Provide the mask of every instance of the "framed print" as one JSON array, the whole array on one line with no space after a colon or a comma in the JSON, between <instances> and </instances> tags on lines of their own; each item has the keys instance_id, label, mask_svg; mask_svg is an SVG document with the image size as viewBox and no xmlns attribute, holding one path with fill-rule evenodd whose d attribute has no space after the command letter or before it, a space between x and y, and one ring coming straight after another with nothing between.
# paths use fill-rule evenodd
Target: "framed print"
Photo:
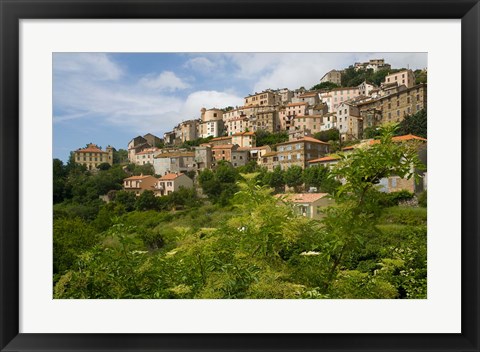
<instances>
[{"instance_id":1,"label":"framed print","mask_svg":"<svg viewBox=\"0 0 480 352\"><path fill-rule=\"evenodd\" d=\"M47 350L327 350L419 350L478 351L479 250L478 233L479 1L322 1L293 2L163 1L2 1L1 199L1 293L0 342L2 351Z\"/></svg>"}]
</instances>

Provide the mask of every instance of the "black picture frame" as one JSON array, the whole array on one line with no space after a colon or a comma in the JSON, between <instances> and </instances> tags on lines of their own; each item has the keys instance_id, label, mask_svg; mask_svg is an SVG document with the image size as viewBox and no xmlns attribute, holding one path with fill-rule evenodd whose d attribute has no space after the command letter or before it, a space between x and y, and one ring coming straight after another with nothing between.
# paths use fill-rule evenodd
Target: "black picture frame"
<instances>
[{"instance_id":1,"label":"black picture frame","mask_svg":"<svg viewBox=\"0 0 480 352\"><path fill-rule=\"evenodd\" d=\"M1 270L0 277L0 347L2 351L148 351L193 351L198 350L255 351L265 350L294 351L479 351L479 273L479 214L478 209L479 179L479 102L480 6L478 0L288 0L279 1L177 0L111 0L26 0L0 0L1 41L0 152L0 250ZM462 184L461 188L462 206L462 238L461 251L462 277L461 334L23 334L19 333L19 113L19 19L67 19L110 19L197 18L299 18L362 18L409 19L424 18L461 19L462 107Z\"/></svg>"}]
</instances>

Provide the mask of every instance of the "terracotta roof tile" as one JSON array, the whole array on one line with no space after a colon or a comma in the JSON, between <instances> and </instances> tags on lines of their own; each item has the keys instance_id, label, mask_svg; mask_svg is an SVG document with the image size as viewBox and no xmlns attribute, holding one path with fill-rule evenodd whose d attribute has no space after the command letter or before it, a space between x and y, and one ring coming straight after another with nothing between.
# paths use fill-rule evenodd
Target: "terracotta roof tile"
<instances>
[{"instance_id":1,"label":"terracotta roof tile","mask_svg":"<svg viewBox=\"0 0 480 352\"><path fill-rule=\"evenodd\" d=\"M182 173L177 174L173 173L170 173L165 175L158 179L162 181L169 180L174 180L180 176L184 174Z\"/></svg>"},{"instance_id":2,"label":"terracotta roof tile","mask_svg":"<svg viewBox=\"0 0 480 352\"><path fill-rule=\"evenodd\" d=\"M135 176L132 176L124 179L124 181L129 180L141 180L146 178L150 178L153 177L154 179L154 176L148 175L139 175Z\"/></svg>"},{"instance_id":3,"label":"terracotta roof tile","mask_svg":"<svg viewBox=\"0 0 480 352\"><path fill-rule=\"evenodd\" d=\"M333 161L339 160L341 158L334 156L326 156L324 157L308 161L310 163L317 163Z\"/></svg>"},{"instance_id":4,"label":"terracotta roof tile","mask_svg":"<svg viewBox=\"0 0 480 352\"><path fill-rule=\"evenodd\" d=\"M94 144L89 144L86 148L80 149L79 149L75 152L87 152L104 153L108 153L105 151L103 151L100 149Z\"/></svg>"},{"instance_id":5,"label":"terracotta roof tile","mask_svg":"<svg viewBox=\"0 0 480 352\"><path fill-rule=\"evenodd\" d=\"M328 195L327 193L294 193L292 194L278 194L274 197L281 198L285 197L284 198L286 201L296 203L312 203Z\"/></svg>"},{"instance_id":6,"label":"terracotta roof tile","mask_svg":"<svg viewBox=\"0 0 480 352\"><path fill-rule=\"evenodd\" d=\"M234 145L232 144L227 144L223 145L217 145L212 147L212 149L230 149L234 147Z\"/></svg>"},{"instance_id":7,"label":"terracotta roof tile","mask_svg":"<svg viewBox=\"0 0 480 352\"><path fill-rule=\"evenodd\" d=\"M278 145L292 144L300 142L309 142L316 143L320 144L329 145L329 143L324 142L311 137L306 136L301 138L277 144Z\"/></svg>"}]
</instances>

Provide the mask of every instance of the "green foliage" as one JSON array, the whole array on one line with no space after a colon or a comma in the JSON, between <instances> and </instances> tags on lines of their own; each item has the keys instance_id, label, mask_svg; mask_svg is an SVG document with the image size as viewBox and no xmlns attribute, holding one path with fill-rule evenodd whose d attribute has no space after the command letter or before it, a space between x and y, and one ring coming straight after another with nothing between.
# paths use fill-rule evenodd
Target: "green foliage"
<instances>
[{"instance_id":1,"label":"green foliage","mask_svg":"<svg viewBox=\"0 0 480 352\"><path fill-rule=\"evenodd\" d=\"M339 141L340 139L340 134L339 130L335 128L331 128L331 129L325 131L321 131L314 134L314 138L326 142L335 141Z\"/></svg>"},{"instance_id":2,"label":"green foliage","mask_svg":"<svg viewBox=\"0 0 480 352\"><path fill-rule=\"evenodd\" d=\"M387 70L389 69L378 70L377 72L373 72L373 69L369 69L367 70L361 69L357 71L352 67L348 67L342 75L342 87L351 87L360 85L362 82L366 81L375 85L378 86L382 83L387 75L401 70Z\"/></svg>"},{"instance_id":3,"label":"green foliage","mask_svg":"<svg viewBox=\"0 0 480 352\"><path fill-rule=\"evenodd\" d=\"M145 190L138 196L136 200L135 205L136 210L142 211L147 210L153 210L158 209L157 196L156 198L154 192L149 190Z\"/></svg>"},{"instance_id":4,"label":"green foliage","mask_svg":"<svg viewBox=\"0 0 480 352\"><path fill-rule=\"evenodd\" d=\"M263 174L263 178L261 181L262 184L267 185L275 190L277 193L284 190L285 184L286 184L285 179L285 171L284 171L279 167L281 166L276 166L273 171L274 172L268 172Z\"/></svg>"},{"instance_id":5,"label":"green foliage","mask_svg":"<svg viewBox=\"0 0 480 352\"><path fill-rule=\"evenodd\" d=\"M427 191L422 191L418 196L418 202L419 206L426 208L427 206Z\"/></svg>"},{"instance_id":6,"label":"green foliage","mask_svg":"<svg viewBox=\"0 0 480 352\"><path fill-rule=\"evenodd\" d=\"M133 192L125 191L118 191L116 194L115 199L115 203L122 205L124 207L125 211L131 211L135 209L136 201L136 197L134 193Z\"/></svg>"},{"instance_id":7,"label":"green foliage","mask_svg":"<svg viewBox=\"0 0 480 352\"><path fill-rule=\"evenodd\" d=\"M212 171L207 169L203 171L199 174L198 181L204 192L212 201L224 205L228 204L231 197L237 192L238 188L236 182L241 177L237 169L233 168L229 163L224 162L220 162L216 168Z\"/></svg>"},{"instance_id":8,"label":"green foliage","mask_svg":"<svg viewBox=\"0 0 480 352\"><path fill-rule=\"evenodd\" d=\"M189 149L196 146L199 146L200 144L207 143L214 137L210 136L209 137L203 138L198 138L194 140L188 141L184 141L180 147L183 148L187 148Z\"/></svg>"},{"instance_id":9,"label":"green foliage","mask_svg":"<svg viewBox=\"0 0 480 352\"><path fill-rule=\"evenodd\" d=\"M379 203L384 207L390 207L397 206L400 202L410 200L414 197L414 194L405 190L400 191L387 193L379 192L378 197L379 195Z\"/></svg>"},{"instance_id":10,"label":"green foliage","mask_svg":"<svg viewBox=\"0 0 480 352\"><path fill-rule=\"evenodd\" d=\"M332 82L326 81L328 82L323 82L315 85L309 90L329 90L340 87L340 86Z\"/></svg>"},{"instance_id":11,"label":"green foliage","mask_svg":"<svg viewBox=\"0 0 480 352\"><path fill-rule=\"evenodd\" d=\"M426 83L427 83L427 72L423 70L418 69L414 71L415 79L415 84Z\"/></svg>"},{"instance_id":12,"label":"green foliage","mask_svg":"<svg viewBox=\"0 0 480 352\"><path fill-rule=\"evenodd\" d=\"M124 149L120 149L118 150L114 149L113 152L113 163L116 164L124 164L128 163L128 151Z\"/></svg>"},{"instance_id":13,"label":"green foliage","mask_svg":"<svg viewBox=\"0 0 480 352\"><path fill-rule=\"evenodd\" d=\"M65 186L67 171L62 161L58 159L54 159L53 162L53 204L58 203L63 201L64 199Z\"/></svg>"},{"instance_id":14,"label":"green foliage","mask_svg":"<svg viewBox=\"0 0 480 352\"><path fill-rule=\"evenodd\" d=\"M384 210L380 218L379 217L379 222L386 224L396 224L412 226L418 226L426 223L427 219L427 212L425 208L396 207L392 207Z\"/></svg>"},{"instance_id":15,"label":"green foliage","mask_svg":"<svg viewBox=\"0 0 480 352\"><path fill-rule=\"evenodd\" d=\"M311 187L316 187L318 192L324 192L328 193L333 194L341 184L341 183L334 178L330 176L330 169L327 167L319 165L315 165L307 168L303 172L303 181L307 190Z\"/></svg>"},{"instance_id":16,"label":"green foliage","mask_svg":"<svg viewBox=\"0 0 480 352\"><path fill-rule=\"evenodd\" d=\"M414 114L406 116L400 123L397 131L397 135L403 135L412 134L420 137L427 138L427 110L423 109Z\"/></svg>"},{"instance_id":17,"label":"green foliage","mask_svg":"<svg viewBox=\"0 0 480 352\"><path fill-rule=\"evenodd\" d=\"M102 171L105 171L110 169L111 167L112 166L108 163L102 163L98 165L97 168L98 169Z\"/></svg>"},{"instance_id":18,"label":"green foliage","mask_svg":"<svg viewBox=\"0 0 480 352\"><path fill-rule=\"evenodd\" d=\"M153 165L149 163L143 165L139 165L132 163L131 163L127 165L126 169L133 175L137 176L142 174L145 175L154 175L155 171Z\"/></svg>"},{"instance_id":19,"label":"green foliage","mask_svg":"<svg viewBox=\"0 0 480 352\"><path fill-rule=\"evenodd\" d=\"M92 247L96 242L98 238L95 229L82 219L72 217L74 218L55 218L53 225L53 269L54 273L63 273L71 267L77 259L81 252Z\"/></svg>"},{"instance_id":20,"label":"green foliage","mask_svg":"<svg viewBox=\"0 0 480 352\"><path fill-rule=\"evenodd\" d=\"M247 164L243 166L237 167L238 172L242 174L245 173L253 173L258 171L260 167L259 166L255 160L252 160L247 163Z\"/></svg>"},{"instance_id":21,"label":"green foliage","mask_svg":"<svg viewBox=\"0 0 480 352\"><path fill-rule=\"evenodd\" d=\"M363 134L363 138L368 139L375 138L380 136L380 130L378 127L372 126L364 129Z\"/></svg>"},{"instance_id":22,"label":"green foliage","mask_svg":"<svg viewBox=\"0 0 480 352\"><path fill-rule=\"evenodd\" d=\"M299 191L299 187L303 184L303 177L302 179L303 170L300 166L294 165L292 166L291 166L287 169L286 170L284 174L284 180L286 184L290 187L294 187L296 192L297 192Z\"/></svg>"},{"instance_id":23,"label":"green foliage","mask_svg":"<svg viewBox=\"0 0 480 352\"><path fill-rule=\"evenodd\" d=\"M272 146L276 144L281 143L288 141L288 136L287 132L281 132L273 133L263 130L258 130L255 132L256 138L256 144L258 147L266 145Z\"/></svg>"},{"instance_id":24,"label":"green foliage","mask_svg":"<svg viewBox=\"0 0 480 352\"><path fill-rule=\"evenodd\" d=\"M404 163L417 163L407 144L391 143L392 129L384 129L380 143L344 156L333 170L316 167L294 174L308 185L314 185L323 191L330 181L335 185L330 192L335 198L335 205L324 209L324 218L319 221L296 215L295 206L280 196L272 196L272 189L285 184L285 172L278 168L273 173L261 168L258 173L241 175L227 163L222 163L214 170L204 170L198 177L204 192L213 201L203 205L193 189L183 189L163 197L155 197L151 191L138 196L118 190L112 203L106 204L98 200L79 204L72 199L54 205L54 298L147 298L156 299L179 298L289 298L384 298L426 298L427 267L426 262L426 208L388 207L382 204L382 194L376 190L377 179L392 174L414 177ZM88 181L96 176L77 170L67 175ZM397 200L411 195L403 192L390 196ZM338 184L337 177L341 178L344 184Z\"/></svg>"}]
</instances>

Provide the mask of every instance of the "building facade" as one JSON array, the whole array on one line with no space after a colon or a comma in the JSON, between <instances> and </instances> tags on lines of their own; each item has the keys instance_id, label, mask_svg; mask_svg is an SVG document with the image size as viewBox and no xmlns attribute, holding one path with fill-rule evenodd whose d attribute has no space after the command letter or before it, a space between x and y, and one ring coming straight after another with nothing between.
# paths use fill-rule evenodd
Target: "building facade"
<instances>
[{"instance_id":1,"label":"building facade","mask_svg":"<svg viewBox=\"0 0 480 352\"><path fill-rule=\"evenodd\" d=\"M78 164L83 165L89 170L93 170L97 169L98 165L105 163L113 165L113 147L108 146L105 151L101 150L98 146L92 143L89 143L86 148L77 149L74 153L74 161Z\"/></svg>"},{"instance_id":2,"label":"building facade","mask_svg":"<svg viewBox=\"0 0 480 352\"><path fill-rule=\"evenodd\" d=\"M278 161L282 169L286 169L291 166L296 165L302 167L303 169L307 167L309 160L317 159L329 153L329 144L311 137L306 136L301 138L288 141L283 143L277 144L277 153Z\"/></svg>"},{"instance_id":3,"label":"building facade","mask_svg":"<svg viewBox=\"0 0 480 352\"><path fill-rule=\"evenodd\" d=\"M189 178L189 177L182 173L168 173L157 180L155 184L155 196L163 196L168 195L179 190L180 188L184 188L189 189L193 188L193 180Z\"/></svg>"}]
</instances>

